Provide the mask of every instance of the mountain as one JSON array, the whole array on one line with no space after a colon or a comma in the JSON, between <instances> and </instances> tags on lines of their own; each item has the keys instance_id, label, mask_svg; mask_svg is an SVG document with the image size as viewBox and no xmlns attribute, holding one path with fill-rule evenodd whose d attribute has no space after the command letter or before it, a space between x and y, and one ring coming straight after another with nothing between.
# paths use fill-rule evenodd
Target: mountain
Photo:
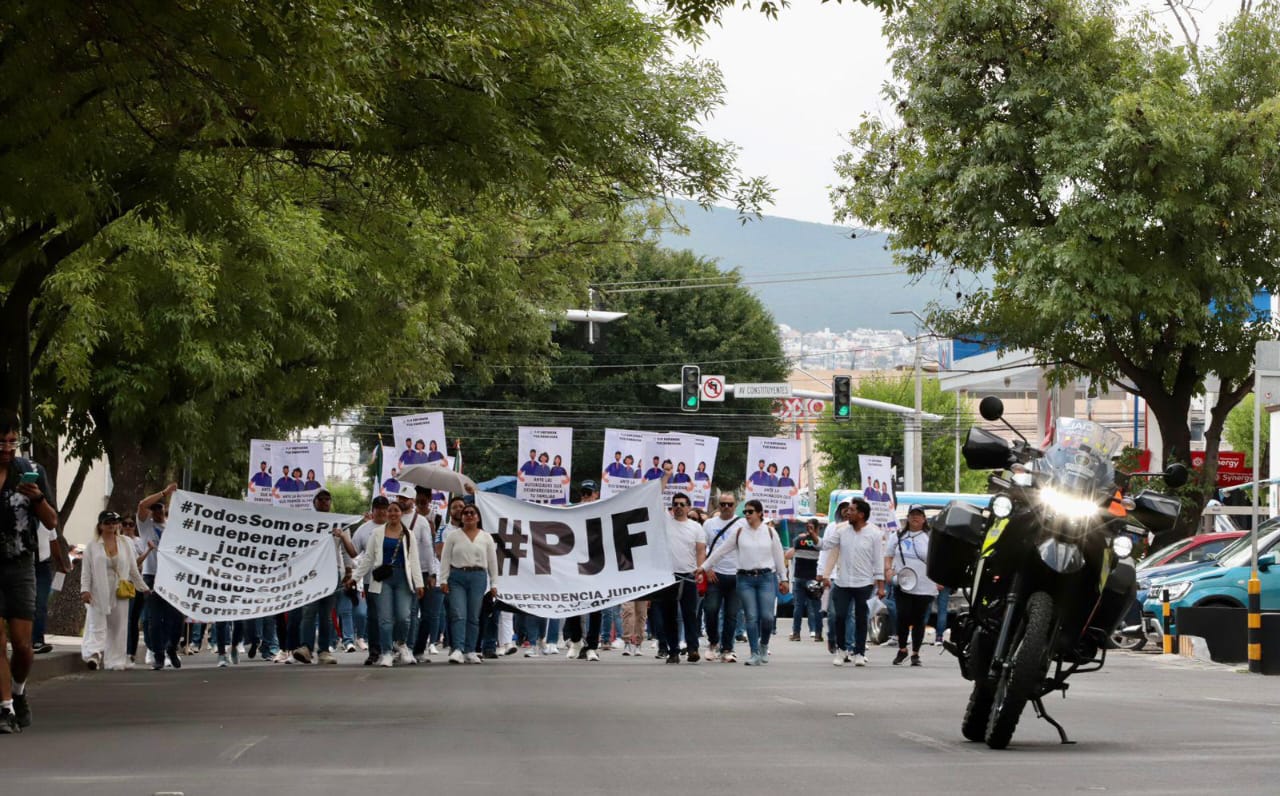
<instances>
[{"instance_id":1,"label":"mountain","mask_svg":"<svg viewBox=\"0 0 1280 796\"><path fill-rule=\"evenodd\" d=\"M890 315L891 311L910 309L919 312L931 301L954 301L954 288L948 290L937 277L926 277L915 284L892 260L885 234L770 216L742 224L735 210L717 207L706 211L693 203L681 202L682 221L688 228L688 235L667 231L660 241L668 248L690 250L700 256L717 261L722 269L739 268L746 284L760 297L778 322L804 332L866 328L914 331L914 320L909 316Z\"/></svg>"}]
</instances>

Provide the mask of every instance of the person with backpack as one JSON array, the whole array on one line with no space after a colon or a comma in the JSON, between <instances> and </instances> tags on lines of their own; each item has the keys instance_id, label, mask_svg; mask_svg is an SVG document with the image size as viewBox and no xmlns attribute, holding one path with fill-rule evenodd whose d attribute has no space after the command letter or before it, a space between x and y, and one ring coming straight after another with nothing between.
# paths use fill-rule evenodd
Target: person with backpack
<instances>
[{"instance_id":1,"label":"person with backpack","mask_svg":"<svg viewBox=\"0 0 1280 796\"><path fill-rule=\"evenodd\" d=\"M709 582L719 579L714 569L716 563L730 553L737 553L737 593L746 617L746 626L751 655L744 665L763 665L768 663L768 647L772 631L777 593L789 593L789 583L778 576L786 572L786 566L780 540L772 528L765 522L762 502L754 499L746 502L743 511L744 520L700 566Z\"/></svg>"}]
</instances>

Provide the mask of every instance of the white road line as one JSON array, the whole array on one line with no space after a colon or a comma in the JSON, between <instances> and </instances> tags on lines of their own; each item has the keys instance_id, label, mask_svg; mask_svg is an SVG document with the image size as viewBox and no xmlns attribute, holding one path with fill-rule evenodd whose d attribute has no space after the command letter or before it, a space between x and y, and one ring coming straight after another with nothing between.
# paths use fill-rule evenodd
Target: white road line
<instances>
[{"instance_id":1,"label":"white road line","mask_svg":"<svg viewBox=\"0 0 1280 796\"><path fill-rule=\"evenodd\" d=\"M232 746L223 751L219 756L219 760L224 762L233 763L248 751L269 736L251 736Z\"/></svg>"}]
</instances>

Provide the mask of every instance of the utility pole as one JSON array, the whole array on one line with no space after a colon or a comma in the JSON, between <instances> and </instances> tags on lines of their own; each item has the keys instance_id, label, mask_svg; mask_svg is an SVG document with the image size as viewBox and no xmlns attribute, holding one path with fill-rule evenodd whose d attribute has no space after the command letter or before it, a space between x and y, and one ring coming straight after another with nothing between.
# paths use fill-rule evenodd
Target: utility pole
<instances>
[{"instance_id":1,"label":"utility pole","mask_svg":"<svg viewBox=\"0 0 1280 796\"><path fill-rule=\"evenodd\" d=\"M906 419L907 431L904 449L904 489L909 492L917 492L922 490L922 367L921 333L925 323L923 318L913 310L902 310L889 313L896 315L912 315L916 321L914 361L914 413Z\"/></svg>"}]
</instances>

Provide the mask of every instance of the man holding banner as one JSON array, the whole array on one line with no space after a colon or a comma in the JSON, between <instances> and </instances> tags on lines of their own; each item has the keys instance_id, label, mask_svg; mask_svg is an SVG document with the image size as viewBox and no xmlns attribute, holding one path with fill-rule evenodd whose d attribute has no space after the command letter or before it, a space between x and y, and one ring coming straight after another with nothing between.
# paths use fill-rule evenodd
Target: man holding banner
<instances>
[{"instance_id":1,"label":"man holding banner","mask_svg":"<svg viewBox=\"0 0 1280 796\"><path fill-rule=\"evenodd\" d=\"M667 518L665 525L666 541L676 582L654 595L653 599L661 614L668 664L679 664L680 619L683 619L688 663L700 661L699 646L700 635L697 609L698 597L696 583L701 576L696 574L705 555L706 548L702 526L688 517L693 502L688 494L678 493L671 499L671 516ZM664 465L663 487L665 487L673 468L669 462Z\"/></svg>"}]
</instances>

